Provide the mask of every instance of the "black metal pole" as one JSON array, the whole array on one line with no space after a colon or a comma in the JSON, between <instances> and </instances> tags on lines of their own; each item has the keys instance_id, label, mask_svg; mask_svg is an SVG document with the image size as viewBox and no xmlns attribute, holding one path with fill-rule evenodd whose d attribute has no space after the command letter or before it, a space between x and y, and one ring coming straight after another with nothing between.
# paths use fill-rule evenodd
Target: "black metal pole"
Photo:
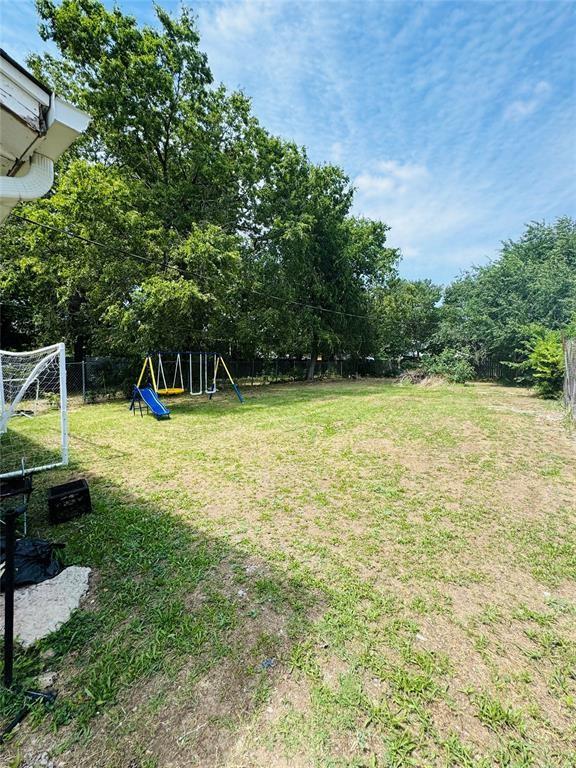
<instances>
[{"instance_id":1,"label":"black metal pole","mask_svg":"<svg viewBox=\"0 0 576 768\"><path fill-rule=\"evenodd\" d=\"M4 618L4 666L3 679L5 688L11 688L13 680L14 636L14 603L15 567L16 519L23 509L10 509L4 511L5 535L5 559L4 582L5 603Z\"/></svg>"},{"instance_id":2,"label":"black metal pole","mask_svg":"<svg viewBox=\"0 0 576 768\"><path fill-rule=\"evenodd\" d=\"M16 520L26 509L26 505L15 508L2 510L4 520L5 534L4 589L5 600L4 649L4 660L3 683L7 689L13 690L14 634L14 603L15 569L16 529ZM0 744L4 743L10 733L26 717L30 710L30 704L26 703L15 717L0 733ZM26 702L41 701L47 704L53 703L56 697L56 692L50 691L42 692L30 690L23 691Z\"/></svg>"}]
</instances>

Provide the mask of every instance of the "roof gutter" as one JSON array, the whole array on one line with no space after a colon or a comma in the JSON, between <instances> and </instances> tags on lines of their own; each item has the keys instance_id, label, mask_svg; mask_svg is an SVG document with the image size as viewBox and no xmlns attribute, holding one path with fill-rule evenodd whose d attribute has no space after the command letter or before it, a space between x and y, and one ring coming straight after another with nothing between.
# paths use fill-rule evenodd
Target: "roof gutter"
<instances>
[{"instance_id":1,"label":"roof gutter","mask_svg":"<svg viewBox=\"0 0 576 768\"><path fill-rule=\"evenodd\" d=\"M52 160L45 156L35 152L31 158L29 172L23 176L14 177L0 176L0 198L11 206L21 201L28 201L43 197L50 191L54 178L54 164Z\"/></svg>"}]
</instances>

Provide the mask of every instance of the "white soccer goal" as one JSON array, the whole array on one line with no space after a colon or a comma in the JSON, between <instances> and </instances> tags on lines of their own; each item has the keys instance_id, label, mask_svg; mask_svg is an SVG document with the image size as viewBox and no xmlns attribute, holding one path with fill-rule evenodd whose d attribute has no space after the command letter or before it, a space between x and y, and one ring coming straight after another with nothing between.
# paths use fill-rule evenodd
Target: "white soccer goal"
<instances>
[{"instance_id":1,"label":"white soccer goal","mask_svg":"<svg viewBox=\"0 0 576 768\"><path fill-rule=\"evenodd\" d=\"M65 347L62 343L27 352L13 352L0 350L0 477L13 477L23 472L30 473L68 464L68 440Z\"/></svg>"}]
</instances>

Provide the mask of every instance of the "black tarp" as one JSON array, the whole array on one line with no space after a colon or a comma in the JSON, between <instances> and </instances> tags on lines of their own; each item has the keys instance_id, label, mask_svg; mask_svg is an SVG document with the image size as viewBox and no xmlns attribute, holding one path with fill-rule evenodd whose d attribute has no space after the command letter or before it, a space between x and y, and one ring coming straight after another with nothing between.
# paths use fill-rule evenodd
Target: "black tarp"
<instances>
[{"instance_id":1,"label":"black tarp","mask_svg":"<svg viewBox=\"0 0 576 768\"><path fill-rule=\"evenodd\" d=\"M43 539L31 538L17 539L15 551L15 586L19 587L32 584L37 584L54 577L64 569L55 551L60 549L65 545L52 543ZM0 541L0 562L4 564L5 556L5 541L2 537ZM4 586L3 577L0 583L2 590Z\"/></svg>"}]
</instances>

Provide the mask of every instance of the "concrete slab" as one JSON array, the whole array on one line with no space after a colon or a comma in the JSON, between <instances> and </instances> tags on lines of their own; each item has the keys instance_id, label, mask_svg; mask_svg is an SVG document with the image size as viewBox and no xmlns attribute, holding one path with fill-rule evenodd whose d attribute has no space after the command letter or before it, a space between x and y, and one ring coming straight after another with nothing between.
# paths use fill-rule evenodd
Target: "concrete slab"
<instances>
[{"instance_id":1,"label":"concrete slab","mask_svg":"<svg viewBox=\"0 0 576 768\"><path fill-rule=\"evenodd\" d=\"M26 648L55 631L70 618L71 614L79 605L81 600L88 591L91 569L87 567L70 566L55 577L39 584L21 588L15 592L15 609L14 613L15 635L19 643ZM4 596L0 595L0 632L4 627Z\"/></svg>"}]
</instances>

